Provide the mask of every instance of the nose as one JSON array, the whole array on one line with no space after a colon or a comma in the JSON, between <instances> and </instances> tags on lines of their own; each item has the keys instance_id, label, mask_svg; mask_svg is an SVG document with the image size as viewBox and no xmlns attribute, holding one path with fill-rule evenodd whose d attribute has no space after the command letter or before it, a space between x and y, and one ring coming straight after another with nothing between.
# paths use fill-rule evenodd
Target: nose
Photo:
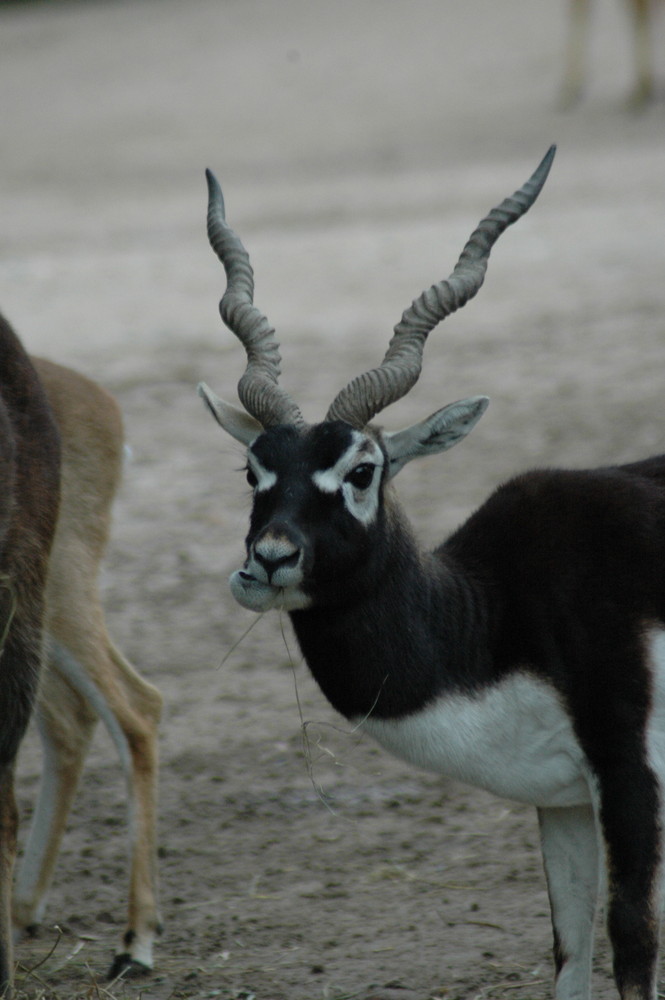
<instances>
[{"instance_id":1,"label":"nose","mask_svg":"<svg viewBox=\"0 0 665 1000\"><path fill-rule=\"evenodd\" d=\"M290 575L289 571L296 570L301 562L303 547L303 540L297 531L287 524L272 524L263 529L254 541L252 548L252 554L254 561L260 565L266 574L268 582L281 585L287 581L282 578Z\"/></svg>"}]
</instances>

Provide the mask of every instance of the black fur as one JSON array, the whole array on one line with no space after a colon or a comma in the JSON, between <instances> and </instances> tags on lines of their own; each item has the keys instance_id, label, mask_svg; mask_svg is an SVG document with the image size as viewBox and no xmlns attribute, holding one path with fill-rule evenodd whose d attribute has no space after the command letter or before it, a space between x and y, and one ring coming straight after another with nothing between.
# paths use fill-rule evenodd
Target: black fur
<instances>
[{"instance_id":1,"label":"black fur","mask_svg":"<svg viewBox=\"0 0 665 1000\"><path fill-rule=\"evenodd\" d=\"M0 633L5 638L0 660L0 868L0 995L11 988L11 948L9 922L12 864L16 843L16 812L13 787L13 766L18 747L26 728L34 701L42 655L43 595L51 544L58 512L60 458L59 439L53 418L37 375L20 342L4 319L0 318L0 580L4 594Z\"/></svg>"},{"instance_id":2,"label":"black fur","mask_svg":"<svg viewBox=\"0 0 665 1000\"><path fill-rule=\"evenodd\" d=\"M422 554L388 486L373 523L364 527L345 509L341 496L320 493L312 483L312 472L331 467L352 441L347 425L330 422L299 432L292 428L270 429L251 446L263 466L278 473L276 486L255 496L247 547L269 526L280 525L305 547L303 590L312 597L312 607L290 612L297 639L313 675L334 707L347 717L401 718L448 693L481 691L496 684L513 671L529 671L556 690L571 719L573 729L597 779L610 882L608 926L613 945L616 982L624 996L650 1000L657 959L658 921L654 900L656 874L661 859L660 790L648 763L646 737L652 692L645 636L655 626L665 627L665 455L629 465L588 471L542 470L521 475L497 489L477 512L433 553ZM565 966L566 954L558 934L554 934L557 972Z\"/></svg>"}]
</instances>

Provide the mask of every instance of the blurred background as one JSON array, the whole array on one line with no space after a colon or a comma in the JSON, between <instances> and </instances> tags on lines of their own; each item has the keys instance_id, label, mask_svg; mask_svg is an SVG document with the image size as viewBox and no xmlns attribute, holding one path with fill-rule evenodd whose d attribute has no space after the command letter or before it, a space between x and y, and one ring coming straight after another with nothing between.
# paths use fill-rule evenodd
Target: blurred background
<instances>
[{"instance_id":1,"label":"blurred background","mask_svg":"<svg viewBox=\"0 0 665 1000\"><path fill-rule=\"evenodd\" d=\"M659 255L664 143L664 17L656 18L652 44L658 77L656 100L636 116L622 107L634 83L634 61L629 6L621 0L601 0L593 7L586 94L574 111L560 112L568 22L568 0L413 0L341 0L333 4L312 0L194 0L186 5L166 0L123 2L5 3L0 6L1 174L0 293L4 306L36 349L97 358L139 340L144 346L219 334L210 297L220 290L221 275L205 244L203 168L210 165L224 182L231 220L251 246L258 273L260 303L281 330L307 325L310 333L352 337L370 323L385 332L423 283L445 271L460 235L484 206L521 182L553 140L560 152L537 223L527 220L521 243L538 240L543 254L523 279L520 266L509 268L523 293L554 270L556 294L533 318L535 328L548 310L567 310L566 327L580 323L579 311L565 306L568 295L587 294L580 305L598 316L625 301L631 287L616 289L616 302L606 302L594 285L609 268L641 271L648 296L655 297L663 259ZM550 229L566 239L566 254L557 253ZM501 281L497 295L515 296ZM361 287L360 313L351 293Z\"/></svg>"},{"instance_id":2,"label":"blurred background","mask_svg":"<svg viewBox=\"0 0 665 1000\"><path fill-rule=\"evenodd\" d=\"M393 429L461 396L487 392L493 404L472 438L448 457L408 467L399 489L425 543L434 543L471 511L497 482L529 464L581 465L630 460L665 448L665 5L658 3L651 34L655 81L653 99L637 110L630 105L636 69L630 12L624 0L596 0L586 54L586 88L575 106L562 108L570 18L568 0L94 0L0 4L0 306L32 351L77 367L112 389L123 407L133 456L118 509L103 586L111 627L121 647L164 692L162 850L168 975L145 996L239 996L242 983L263 982L262 1000L334 997L359 985L346 960L352 949L342 930L315 990L307 976L316 957L277 962L280 972L260 979L265 954L226 979L209 957L231 947L219 928L223 906L249 907L245 877L262 849L272 861L295 814L305 844L315 824L336 822L306 796L291 678L274 666L288 664L277 622L263 618L222 671L213 669L253 619L229 603L225 578L241 557L247 501L239 451L206 416L193 390L201 378L231 400L245 359L216 313L225 278L205 239L205 166L214 169L224 188L228 219L248 246L256 272L256 302L277 328L284 360L282 380L311 420L320 418L340 385L380 359L401 312L424 287L448 274L477 219L525 180L553 141L559 146L552 173L536 206L497 245L479 298L430 336L421 383L382 418ZM95 746L52 908L109 950L106 922L122 924L122 833L105 827L107 812L122 814L124 793L111 748L102 740ZM431 992L437 926L417 949L404 929L398 966ZM472 961L458 942L438 969L451 997L476 996L480 979L459 987ZM409 787L414 813L436 807L430 779L407 777L380 758L385 787ZM22 810L29 814L40 767L34 737L24 751ZM389 830L395 818L377 792L347 798L347 820L358 802ZM541 922L534 932L546 964L549 944L542 884L532 870L522 890L540 894ZM265 842L266 814L253 815L245 800L252 785L272 804L273 839ZM301 918L302 898L273 887L285 927ZM328 709L302 673L302 703L324 718ZM184 981L194 949L209 992ZM377 907L381 932L407 891L398 883L398 900ZM348 938L378 918L375 893ZM196 872L204 871L212 903L202 910ZM499 862L515 846L491 829ZM69 998L77 988L71 962L59 988ZM477 977L494 975L472 948ZM232 821L228 838L219 835L219 814ZM395 826L395 857L409 839ZM84 879L80 852L96 858ZM296 784L301 798L273 792ZM481 799L485 822L499 816ZM550 991L530 983L530 1000Z\"/></svg>"}]
</instances>

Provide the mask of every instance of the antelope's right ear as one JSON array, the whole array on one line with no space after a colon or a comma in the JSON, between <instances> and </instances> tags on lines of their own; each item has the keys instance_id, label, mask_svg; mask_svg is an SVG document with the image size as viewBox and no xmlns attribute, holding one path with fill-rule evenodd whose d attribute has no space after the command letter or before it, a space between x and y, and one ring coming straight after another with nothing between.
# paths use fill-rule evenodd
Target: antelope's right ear
<instances>
[{"instance_id":1,"label":"antelope's right ear","mask_svg":"<svg viewBox=\"0 0 665 1000\"><path fill-rule=\"evenodd\" d=\"M219 398L205 383L201 382L197 388L197 392L220 426L237 441L244 445L248 446L265 430L258 421L244 410L237 407Z\"/></svg>"}]
</instances>

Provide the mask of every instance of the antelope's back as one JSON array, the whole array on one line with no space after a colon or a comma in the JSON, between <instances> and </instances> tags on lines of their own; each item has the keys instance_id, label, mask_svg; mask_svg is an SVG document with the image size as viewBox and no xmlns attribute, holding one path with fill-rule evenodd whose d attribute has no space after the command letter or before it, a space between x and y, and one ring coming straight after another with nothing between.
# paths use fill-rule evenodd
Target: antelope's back
<instances>
[{"instance_id":1,"label":"antelope's back","mask_svg":"<svg viewBox=\"0 0 665 1000\"><path fill-rule=\"evenodd\" d=\"M665 500L665 454L650 457L650 458L618 467L621 470L635 476L649 480L663 489Z\"/></svg>"},{"instance_id":2,"label":"antelope's back","mask_svg":"<svg viewBox=\"0 0 665 1000\"><path fill-rule=\"evenodd\" d=\"M481 584L493 607L496 635L507 661L543 659L547 642L551 650L578 647L582 635L591 647L622 642L616 631L621 627L636 638L650 622L665 626L665 455L628 465L587 470L539 470L525 473L500 486L471 518L437 551L444 560L450 556ZM569 642L575 630L577 643Z\"/></svg>"}]
</instances>

